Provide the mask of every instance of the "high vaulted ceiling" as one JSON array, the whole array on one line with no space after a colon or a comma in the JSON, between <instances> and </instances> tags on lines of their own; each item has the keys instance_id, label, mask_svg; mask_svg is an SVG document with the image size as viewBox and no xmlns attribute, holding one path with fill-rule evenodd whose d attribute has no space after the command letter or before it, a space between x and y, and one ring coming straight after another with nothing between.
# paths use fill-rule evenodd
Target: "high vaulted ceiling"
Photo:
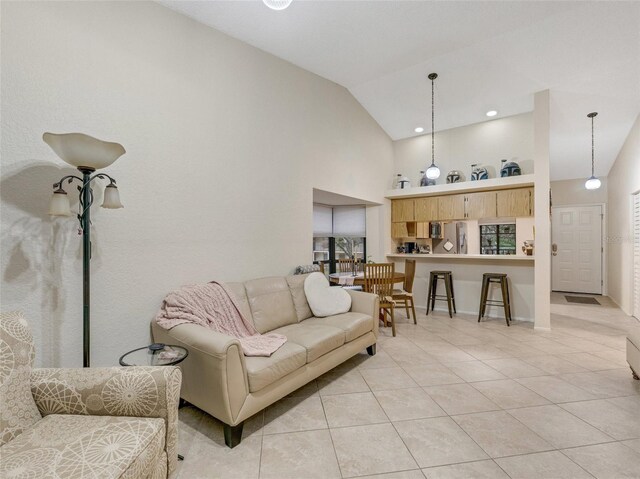
<instances>
[{"instance_id":1,"label":"high vaulted ceiling","mask_svg":"<svg viewBox=\"0 0 640 479\"><path fill-rule=\"evenodd\" d=\"M184 1L160 0L161 4L346 87L394 140L415 136L414 127L421 126L430 130L430 85L426 74L436 71L436 131L487 120L486 111L496 109L498 118L533 110L533 93L546 89L551 90L551 179L564 179L589 176L590 170L590 123L586 116L591 110L600 112L596 120L596 174L606 176L640 110L640 2L522 1L518 2L488 1L357 1L295 0L285 11L271 11L260 1Z\"/></svg>"}]
</instances>

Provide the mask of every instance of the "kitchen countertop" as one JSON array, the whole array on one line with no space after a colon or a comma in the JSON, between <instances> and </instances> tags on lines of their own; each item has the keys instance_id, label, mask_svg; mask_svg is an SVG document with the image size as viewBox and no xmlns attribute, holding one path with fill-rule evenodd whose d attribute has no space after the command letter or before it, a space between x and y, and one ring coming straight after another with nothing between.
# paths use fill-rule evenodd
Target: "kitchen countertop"
<instances>
[{"instance_id":1,"label":"kitchen countertop","mask_svg":"<svg viewBox=\"0 0 640 479\"><path fill-rule=\"evenodd\" d=\"M412 258L424 260L435 259L445 259L457 261L472 260L497 261L510 261L529 262L533 263L535 260L535 256L513 255L497 255L475 254L410 254L395 253L385 255L389 258L398 258L396 259Z\"/></svg>"}]
</instances>

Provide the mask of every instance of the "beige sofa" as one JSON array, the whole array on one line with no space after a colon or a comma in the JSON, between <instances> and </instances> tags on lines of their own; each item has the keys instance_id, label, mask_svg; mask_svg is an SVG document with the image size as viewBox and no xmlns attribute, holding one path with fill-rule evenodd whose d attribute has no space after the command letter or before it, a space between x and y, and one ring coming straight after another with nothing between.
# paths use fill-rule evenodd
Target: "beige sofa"
<instances>
[{"instance_id":1,"label":"beige sofa","mask_svg":"<svg viewBox=\"0 0 640 479\"><path fill-rule=\"evenodd\" d=\"M637 380L640 379L640 330L636 330L636 331L629 333L627 337L626 353L627 357L627 361L631 368L633 377Z\"/></svg>"},{"instance_id":2,"label":"beige sofa","mask_svg":"<svg viewBox=\"0 0 640 479\"><path fill-rule=\"evenodd\" d=\"M286 277L272 277L228 284L237 297L244 315L251 319L259 333L275 332L287 335L288 341L270 357L244 357L238 339L192 324L185 324L166 330L152 322L153 341L184 346L189 350L189 357L180 365L183 372L181 397L224 423L224 433L227 446L234 447L241 442L243 421L290 393L350 358L366 348L370 355L374 355L378 331L378 297L372 294L348 290L352 300L351 312L324 318L314 318L307 302L303 287L306 274Z\"/></svg>"},{"instance_id":3,"label":"beige sofa","mask_svg":"<svg viewBox=\"0 0 640 479\"><path fill-rule=\"evenodd\" d=\"M59 478L70 479L93 478L134 478L165 479L176 469L178 429L178 407L181 373L177 367L84 368L72 369L32 369L34 350L31 332L22 313L0 313L0 478Z\"/></svg>"}]
</instances>

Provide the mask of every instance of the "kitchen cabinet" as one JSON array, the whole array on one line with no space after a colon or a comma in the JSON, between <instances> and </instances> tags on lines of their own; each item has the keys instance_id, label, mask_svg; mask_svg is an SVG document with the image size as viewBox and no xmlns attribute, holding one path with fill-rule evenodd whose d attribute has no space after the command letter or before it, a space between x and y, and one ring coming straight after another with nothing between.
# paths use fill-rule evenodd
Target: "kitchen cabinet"
<instances>
[{"instance_id":1,"label":"kitchen cabinet","mask_svg":"<svg viewBox=\"0 0 640 479\"><path fill-rule=\"evenodd\" d=\"M419 239L428 239L429 237L429 230L430 230L428 222L417 222L416 225L416 238Z\"/></svg>"},{"instance_id":2,"label":"kitchen cabinet","mask_svg":"<svg viewBox=\"0 0 640 479\"><path fill-rule=\"evenodd\" d=\"M425 198L416 198L414 201L414 213L415 221L420 222L427 222L434 221L438 220L438 197L429 197Z\"/></svg>"},{"instance_id":3,"label":"kitchen cabinet","mask_svg":"<svg viewBox=\"0 0 640 479\"><path fill-rule=\"evenodd\" d=\"M450 195L438 197L438 220L460 220L465 218L465 195L460 194L458 195Z\"/></svg>"},{"instance_id":4,"label":"kitchen cabinet","mask_svg":"<svg viewBox=\"0 0 640 479\"><path fill-rule=\"evenodd\" d=\"M391 214L392 222L409 222L415 220L414 209L414 199L398 199L392 200L391 209Z\"/></svg>"},{"instance_id":5,"label":"kitchen cabinet","mask_svg":"<svg viewBox=\"0 0 640 479\"><path fill-rule=\"evenodd\" d=\"M501 190L496 193L497 199L497 217L528 217L533 215L533 200L534 202L533 188L518 188L520 189Z\"/></svg>"},{"instance_id":6,"label":"kitchen cabinet","mask_svg":"<svg viewBox=\"0 0 640 479\"><path fill-rule=\"evenodd\" d=\"M492 191L486 192L470 193L465 195L465 219L471 219L494 218L497 216L496 192Z\"/></svg>"},{"instance_id":7,"label":"kitchen cabinet","mask_svg":"<svg viewBox=\"0 0 640 479\"><path fill-rule=\"evenodd\" d=\"M409 234L406 222L392 222L391 227L391 234L392 238L396 238L398 239L402 238L409 237Z\"/></svg>"}]
</instances>

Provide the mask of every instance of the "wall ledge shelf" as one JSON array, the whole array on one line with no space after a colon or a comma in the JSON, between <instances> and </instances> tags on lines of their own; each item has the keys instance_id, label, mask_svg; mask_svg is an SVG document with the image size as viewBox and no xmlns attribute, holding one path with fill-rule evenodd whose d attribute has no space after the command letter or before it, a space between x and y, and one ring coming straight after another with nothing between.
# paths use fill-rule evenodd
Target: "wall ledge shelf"
<instances>
[{"instance_id":1,"label":"wall ledge shelf","mask_svg":"<svg viewBox=\"0 0 640 479\"><path fill-rule=\"evenodd\" d=\"M387 258L396 259L403 259L407 258L421 260L440 260L465 261L474 261L478 260L487 261L497 261L502 262L506 261L529 262L533 264L535 260L535 256L513 255L497 255L475 254L399 254L386 254Z\"/></svg>"},{"instance_id":2,"label":"wall ledge shelf","mask_svg":"<svg viewBox=\"0 0 640 479\"><path fill-rule=\"evenodd\" d=\"M441 195L448 194L475 192L489 190L495 190L534 186L534 174L500 178L493 178L485 180L460 182L460 183L438 185L387 190L384 198L393 199L398 199Z\"/></svg>"}]
</instances>

